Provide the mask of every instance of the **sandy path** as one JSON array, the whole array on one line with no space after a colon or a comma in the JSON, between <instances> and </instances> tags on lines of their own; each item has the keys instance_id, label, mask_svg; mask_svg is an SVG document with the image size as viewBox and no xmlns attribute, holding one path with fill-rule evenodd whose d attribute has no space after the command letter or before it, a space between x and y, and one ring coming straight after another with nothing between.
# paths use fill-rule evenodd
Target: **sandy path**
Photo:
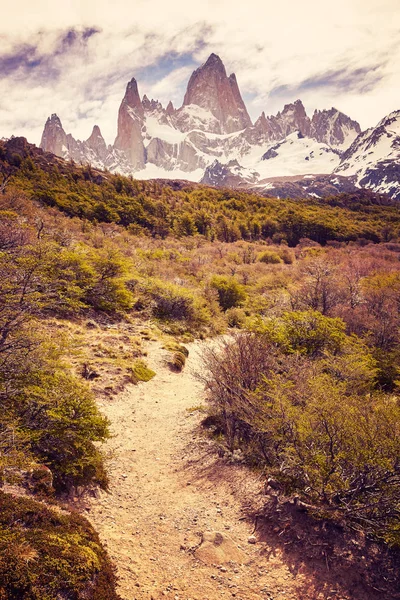
<instances>
[{"instance_id":1,"label":"sandy path","mask_svg":"<svg viewBox=\"0 0 400 600\"><path fill-rule=\"evenodd\" d=\"M165 353L155 341L148 347L149 365L158 373L152 381L128 388L115 399L102 402L101 409L111 419L114 437L108 444L114 455L111 464L111 493L90 502L88 516L99 532L118 568L121 595L125 600L160 598L211 600L234 597L239 600L266 598L275 600L308 598L298 591L302 576L295 578L278 554L260 543L251 546L248 542L252 527L242 517L239 501L232 495L228 482L217 474L211 477L210 454L206 452L207 441L199 441L195 431L200 417L197 412L191 414L188 409L201 403L203 398L202 387L192 373L199 368L203 342L188 345L190 355L184 371L180 374L172 373L165 364ZM230 536L245 553L249 562L245 565L228 564L223 566L202 563L193 555L193 548L199 544L201 532L210 530L219 531Z\"/></svg>"}]
</instances>

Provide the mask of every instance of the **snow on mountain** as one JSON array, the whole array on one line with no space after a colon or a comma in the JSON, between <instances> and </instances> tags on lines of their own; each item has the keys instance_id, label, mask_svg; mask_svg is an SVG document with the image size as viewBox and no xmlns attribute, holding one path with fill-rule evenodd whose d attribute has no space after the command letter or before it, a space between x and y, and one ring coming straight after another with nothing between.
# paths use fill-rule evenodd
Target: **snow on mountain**
<instances>
[{"instance_id":1,"label":"snow on mountain","mask_svg":"<svg viewBox=\"0 0 400 600\"><path fill-rule=\"evenodd\" d=\"M304 137L302 133L298 132L293 132L282 141L270 146L267 150L260 153L261 148L258 146L253 146L249 154L242 157L242 165L250 169L250 166L260 173L261 178L298 175L306 173L317 174L331 173L338 165L340 161L340 157L338 153L326 144L318 142L310 138Z\"/></svg>"},{"instance_id":2,"label":"snow on mountain","mask_svg":"<svg viewBox=\"0 0 400 600\"><path fill-rule=\"evenodd\" d=\"M259 178L259 173L251 169L247 169L243 167L234 159L225 164L223 164L216 160L208 167L207 167L201 180L201 183L216 186L237 187L248 186L248 184L256 184Z\"/></svg>"},{"instance_id":3,"label":"snow on mountain","mask_svg":"<svg viewBox=\"0 0 400 600\"><path fill-rule=\"evenodd\" d=\"M315 112L310 120L300 99L284 106L281 112L267 117L264 112L252 125L234 73L228 76L220 58L213 53L206 62L193 73L189 81L183 104L180 108L175 108L170 101L165 109L159 101L143 96L141 101L136 80L132 78L128 84L118 112L118 130L114 144L107 146L97 125L86 141L75 140L72 135L66 134L57 115L53 114L46 122L41 143L41 148L64 158L140 178L180 178L196 181L203 180L213 185L248 186L270 186L270 178L295 177L310 174L322 177L318 190L331 189L335 186L334 178L328 180L323 176L340 172L339 188L345 189L344 177L350 177L350 186L359 185L396 195L399 187L399 130L400 111L387 116L377 127L361 133L359 123L334 108ZM296 189L301 191L308 179L303 179Z\"/></svg>"},{"instance_id":4,"label":"snow on mountain","mask_svg":"<svg viewBox=\"0 0 400 600\"><path fill-rule=\"evenodd\" d=\"M204 171L203 169L197 169L193 171L186 172L178 168L167 170L152 163L148 162L143 170L135 172L135 177L142 180L155 179L179 179L194 182L199 182L203 175Z\"/></svg>"},{"instance_id":5,"label":"snow on mountain","mask_svg":"<svg viewBox=\"0 0 400 600\"><path fill-rule=\"evenodd\" d=\"M400 111L394 111L379 122L375 128L371 128L359 135L347 151L343 154L341 162L335 171L345 176L355 175L359 186L365 187L377 192L389 194L393 198L400 199Z\"/></svg>"}]
</instances>

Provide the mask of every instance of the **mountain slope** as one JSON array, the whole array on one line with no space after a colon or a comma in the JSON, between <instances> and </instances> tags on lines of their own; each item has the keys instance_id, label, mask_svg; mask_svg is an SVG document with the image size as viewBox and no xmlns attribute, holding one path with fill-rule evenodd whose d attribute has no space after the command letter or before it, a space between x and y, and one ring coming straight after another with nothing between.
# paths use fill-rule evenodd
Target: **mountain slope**
<instances>
[{"instance_id":1,"label":"mountain slope","mask_svg":"<svg viewBox=\"0 0 400 600\"><path fill-rule=\"evenodd\" d=\"M344 154L340 163L335 172L345 176L354 175L359 185L381 193L386 193L396 199L400 199L400 111L395 111L380 121L376 127L369 129L358 136L351 146Z\"/></svg>"},{"instance_id":2,"label":"mountain slope","mask_svg":"<svg viewBox=\"0 0 400 600\"><path fill-rule=\"evenodd\" d=\"M227 185L244 187L255 184L270 190L270 179L306 175L342 175L337 181L338 191L347 191L355 186L363 186L398 197L399 182L398 165L398 112L388 116L377 127L362 133L358 123L335 108L315 112L309 117L300 99L287 105L275 115L266 116L264 111L253 125L241 95L235 74L227 75L223 62L216 54L211 54L207 61L193 72L189 80L182 107L176 109L170 101L165 109L160 102L144 95L141 101L137 81L133 78L128 84L118 112L118 130L114 145L107 146L97 125L86 142L77 140L65 132L57 115L53 114L46 122L41 143L42 148L64 158L140 178L182 178L194 181L201 181L218 186Z\"/></svg>"}]
</instances>

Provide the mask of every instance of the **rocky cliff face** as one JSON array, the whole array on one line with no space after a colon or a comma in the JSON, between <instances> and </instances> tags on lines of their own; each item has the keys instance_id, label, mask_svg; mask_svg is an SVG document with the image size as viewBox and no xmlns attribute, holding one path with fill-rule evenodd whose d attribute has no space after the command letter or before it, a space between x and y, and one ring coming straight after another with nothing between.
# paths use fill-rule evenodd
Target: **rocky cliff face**
<instances>
[{"instance_id":1,"label":"rocky cliff face","mask_svg":"<svg viewBox=\"0 0 400 600\"><path fill-rule=\"evenodd\" d=\"M42 137L41 147L61 157L126 174L135 174L140 178L159 177L201 180L214 185L248 186L258 185L262 188L263 182L276 177L313 177L323 175L321 189L336 185L334 175L327 187L325 175L340 173L340 188L344 187L343 178L351 177L351 186L364 185L376 190L400 195L399 172L399 134L396 128L400 113L394 113L376 127L362 134L358 123L336 109L317 111L309 118L301 99L289 104L275 115L266 116L265 112L252 124L243 100L234 74L228 76L221 59L212 53L207 61L190 76L182 107L176 109L170 101L165 109L158 100L150 99L145 95L140 99L137 82L134 78L128 83L118 114L118 130L114 145L107 146L97 125L87 141L76 140L64 131L60 119L54 114L47 120ZM302 190L303 183L295 189Z\"/></svg>"},{"instance_id":2,"label":"rocky cliff face","mask_svg":"<svg viewBox=\"0 0 400 600\"><path fill-rule=\"evenodd\" d=\"M55 112L47 119L42 136L40 146L44 150L66 159L68 152L68 145L67 136L62 126L61 121Z\"/></svg>"},{"instance_id":3,"label":"rocky cliff face","mask_svg":"<svg viewBox=\"0 0 400 600\"><path fill-rule=\"evenodd\" d=\"M227 76L225 68L220 58L215 54L211 54L206 63L196 70L192 75L189 81L183 104L184 107L194 105L201 108L210 113L216 119L211 121L213 128L208 130L220 134L232 133L251 126L251 120L241 96L235 74Z\"/></svg>"},{"instance_id":4,"label":"rocky cliff face","mask_svg":"<svg viewBox=\"0 0 400 600\"><path fill-rule=\"evenodd\" d=\"M109 151L107 147L106 143L102 135L99 127L95 124L91 135L86 141L87 146L93 151L95 155L99 157L99 160L106 161Z\"/></svg>"},{"instance_id":5,"label":"rocky cliff face","mask_svg":"<svg viewBox=\"0 0 400 600\"><path fill-rule=\"evenodd\" d=\"M334 147L343 147L347 148L361 132L360 125L345 114L332 107L331 109L322 111L316 110L313 115L311 123L311 136L318 141L328 144Z\"/></svg>"},{"instance_id":6,"label":"rocky cliff face","mask_svg":"<svg viewBox=\"0 0 400 600\"><path fill-rule=\"evenodd\" d=\"M144 122L144 108L139 96L137 82L134 78L127 84L126 92L119 109L118 120L118 132L115 140L114 147L124 153L134 170L139 170L145 167L145 151L143 141L142 130Z\"/></svg>"}]
</instances>

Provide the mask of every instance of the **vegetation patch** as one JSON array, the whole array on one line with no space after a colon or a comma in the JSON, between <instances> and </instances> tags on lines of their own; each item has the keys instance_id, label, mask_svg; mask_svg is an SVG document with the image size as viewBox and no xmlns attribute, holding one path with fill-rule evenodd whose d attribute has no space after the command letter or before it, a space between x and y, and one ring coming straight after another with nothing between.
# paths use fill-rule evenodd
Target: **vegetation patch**
<instances>
[{"instance_id":1,"label":"vegetation patch","mask_svg":"<svg viewBox=\"0 0 400 600\"><path fill-rule=\"evenodd\" d=\"M252 333L243 333L225 342L219 350L209 349L204 357L207 370L204 380L208 388L212 415L218 415L222 423L227 446L231 453L241 448L253 464L265 467L270 477L277 479L286 494L298 494L312 514L354 527L392 546L400 547L399 527L400 507L399 465L400 445L400 408L398 398L392 394L383 392L377 384L377 363L367 346L354 336L346 335L344 321L308 311L287 313L280 319L272 319L259 324Z\"/></svg>"},{"instance_id":2,"label":"vegetation patch","mask_svg":"<svg viewBox=\"0 0 400 600\"><path fill-rule=\"evenodd\" d=\"M132 383L138 383L139 381L146 382L150 381L156 374L154 371L149 368L143 360L137 360L131 369L131 375Z\"/></svg>"},{"instance_id":3,"label":"vegetation patch","mask_svg":"<svg viewBox=\"0 0 400 600\"><path fill-rule=\"evenodd\" d=\"M29 600L54 600L54 598L74 598L78 600L121 600L116 591L116 577L114 568L97 534L87 520L77 514L63 514L29 498L16 498L0 491L0 599L23 598Z\"/></svg>"}]
</instances>

